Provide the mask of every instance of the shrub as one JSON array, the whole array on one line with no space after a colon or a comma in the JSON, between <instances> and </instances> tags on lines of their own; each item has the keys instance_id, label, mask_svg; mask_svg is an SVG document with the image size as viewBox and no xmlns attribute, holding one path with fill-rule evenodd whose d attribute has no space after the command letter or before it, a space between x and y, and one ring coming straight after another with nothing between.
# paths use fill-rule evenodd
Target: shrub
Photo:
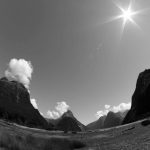
<instances>
[{"instance_id":1,"label":"shrub","mask_svg":"<svg viewBox=\"0 0 150 150\"><path fill-rule=\"evenodd\" d=\"M72 134L77 134L77 132L76 131L72 131Z\"/></svg>"},{"instance_id":2,"label":"shrub","mask_svg":"<svg viewBox=\"0 0 150 150\"><path fill-rule=\"evenodd\" d=\"M85 144L79 141L66 139L67 138L52 138L50 139L46 141L48 142L46 142L43 150L72 150L82 148L86 146Z\"/></svg>"},{"instance_id":3,"label":"shrub","mask_svg":"<svg viewBox=\"0 0 150 150\"><path fill-rule=\"evenodd\" d=\"M146 126L150 125L150 120L145 120L141 122L142 127L143 126Z\"/></svg>"},{"instance_id":4,"label":"shrub","mask_svg":"<svg viewBox=\"0 0 150 150\"><path fill-rule=\"evenodd\" d=\"M77 149L82 148L86 146L85 144L79 141L72 141L72 144L71 145L73 149Z\"/></svg>"}]
</instances>

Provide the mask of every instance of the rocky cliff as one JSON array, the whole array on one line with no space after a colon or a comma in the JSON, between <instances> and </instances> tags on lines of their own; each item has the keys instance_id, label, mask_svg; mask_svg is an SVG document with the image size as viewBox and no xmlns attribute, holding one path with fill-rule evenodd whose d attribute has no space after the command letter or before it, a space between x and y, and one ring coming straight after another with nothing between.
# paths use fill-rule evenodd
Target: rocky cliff
<instances>
[{"instance_id":1,"label":"rocky cliff","mask_svg":"<svg viewBox=\"0 0 150 150\"><path fill-rule=\"evenodd\" d=\"M16 81L10 81L6 78L1 78L0 81L0 118L1 118L14 122L31 127L43 128L45 129L49 128L49 129L53 127L49 124L49 127L47 121L41 116L38 110L33 107L30 101L30 96L28 91L24 86L24 85Z\"/></svg>"},{"instance_id":2,"label":"rocky cliff","mask_svg":"<svg viewBox=\"0 0 150 150\"><path fill-rule=\"evenodd\" d=\"M135 91L132 97L132 103L130 111L128 112L124 120L123 119L123 124L130 123L144 118L150 116L150 69L149 69L147 70L146 70L140 73L137 80L136 87Z\"/></svg>"}]
</instances>

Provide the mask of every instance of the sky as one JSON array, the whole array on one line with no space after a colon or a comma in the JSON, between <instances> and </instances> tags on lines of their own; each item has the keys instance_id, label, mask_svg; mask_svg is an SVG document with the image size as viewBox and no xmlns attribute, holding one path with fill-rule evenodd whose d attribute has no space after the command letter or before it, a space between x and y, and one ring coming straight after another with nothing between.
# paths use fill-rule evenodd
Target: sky
<instances>
[{"instance_id":1,"label":"sky","mask_svg":"<svg viewBox=\"0 0 150 150\"><path fill-rule=\"evenodd\" d=\"M141 13L133 16L134 21L139 25L139 29L131 22L128 21L122 34L122 18L111 22L107 21L113 17L120 14L121 12L112 0L49 0L12 0L0 0L0 76L3 77L5 71L8 67L9 61L14 58L19 59L23 59L31 62L33 69L32 79L29 87L32 100L36 100L40 112L46 117L52 115L59 116L58 112L63 112L63 106L70 109L78 120L85 124L87 124L97 119L96 115L99 111L118 106L123 103L128 104L131 102L131 97L134 91L137 78L139 73L145 69L150 67L150 28L150 0L136 0L133 7L134 10L146 10ZM118 3L126 9L130 0L123 1L114 1Z\"/></svg>"}]
</instances>

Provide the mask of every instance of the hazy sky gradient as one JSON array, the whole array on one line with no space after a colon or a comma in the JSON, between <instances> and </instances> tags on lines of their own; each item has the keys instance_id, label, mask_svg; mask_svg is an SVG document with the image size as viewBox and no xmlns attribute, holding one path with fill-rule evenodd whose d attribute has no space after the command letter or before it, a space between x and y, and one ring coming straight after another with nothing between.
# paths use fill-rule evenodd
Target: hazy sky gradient
<instances>
[{"instance_id":1,"label":"hazy sky gradient","mask_svg":"<svg viewBox=\"0 0 150 150\"><path fill-rule=\"evenodd\" d=\"M2 77L10 59L13 58L23 58L31 61L34 68L33 78L32 79L30 88L32 97L37 99L39 109L46 117L46 112L49 110L53 110L57 102L66 101L77 118L83 123L88 123L95 120L95 115L97 111L103 109L105 104L112 105L118 105L123 102L130 102L132 94L135 88L135 85L138 74L146 68L150 68L150 10L145 11L145 12L134 17L134 20L138 23L142 30L137 29L133 24L128 23L125 29L123 36L121 38L121 30L122 20L115 21L110 23L104 24L103 23L113 16L118 15L120 11L111 0L12 0L0 0L0 74ZM137 0L134 9L141 9L150 8L150 0ZM129 1L117 1L126 7Z\"/></svg>"}]
</instances>

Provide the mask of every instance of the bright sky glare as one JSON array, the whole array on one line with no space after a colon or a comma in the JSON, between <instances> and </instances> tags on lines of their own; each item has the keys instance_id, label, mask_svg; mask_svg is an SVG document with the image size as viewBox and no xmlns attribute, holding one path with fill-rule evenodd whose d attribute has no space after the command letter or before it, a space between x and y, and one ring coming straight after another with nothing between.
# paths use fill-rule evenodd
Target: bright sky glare
<instances>
[{"instance_id":1,"label":"bright sky glare","mask_svg":"<svg viewBox=\"0 0 150 150\"><path fill-rule=\"evenodd\" d=\"M130 2L127 8L125 8L119 5L118 3L114 2L116 6L120 9L121 12L122 13L114 17L110 20L109 21L109 22L114 21L120 19L124 20L123 21L122 26L122 34L124 31L125 27L128 22L130 22L136 26L136 27L140 29L139 25L137 24L133 18L135 16L136 16L144 10L142 10L134 11L133 9L133 5L136 3L132 0L130 0Z\"/></svg>"}]
</instances>

